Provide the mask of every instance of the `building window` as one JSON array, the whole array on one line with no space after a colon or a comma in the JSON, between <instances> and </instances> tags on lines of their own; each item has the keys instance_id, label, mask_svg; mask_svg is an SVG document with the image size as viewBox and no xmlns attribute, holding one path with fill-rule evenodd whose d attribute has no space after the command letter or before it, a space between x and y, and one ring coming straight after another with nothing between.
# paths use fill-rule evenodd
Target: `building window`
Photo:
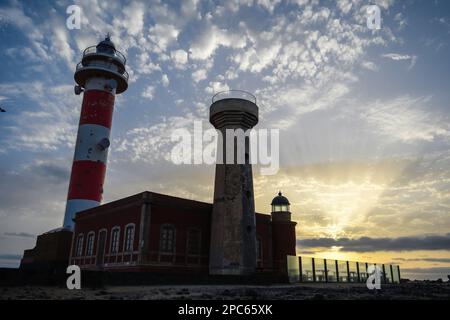
<instances>
[{"instance_id":1,"label":"building window","mask_svg":"<svg viewBox=\"0 0 450 320\"><path fill-rule=\"evenodd\" d=\"M92 231L91 233L88 234L87 243L87 248L86 255L88 256L92 256L93 254L94 239L95 235Z\"/></svg>"},{"instance_id":2,"label":"building window","mask_svg":"<svg viewBox=\"0 0 450 320\"><path fill-rule=\"evenodd\" d=\"M201 234L200 230L196 229L192 229L188 231L187 244L187 251L188 255L199 255L200 253L201 238Z\"/></svg>"},{"instance_id":3,"label":"building window","mask_svg":"<svg viewBox=\"0 0 450 320\"><path fill-rule=\"evenodd\" d=\"M118 252L119 244L119 233L120 229L117 227L116 227L112 229L111 240L110 254L114 254Z\"/></svg>"},{"instance_id":4,"label":"building window","mask_svg":"<svg viewBox=\"0 0 450 320\"><path fill-rule=\"evenodd\" d=\"M262 259L262 242L261 238L257 237L256 242L256 253L257 261L261 261Z\"/></svg>"},{"instance_id":5,"label":"building window","mask_svg":"<svg viewBox=\"0 0 450 320\"><path fill-rule=\"evenodd\" d=\"M288 205L284 205L285 204L281 205L272 205L272 212L289 212L290 210L290 206Z\"/></svg>"},{"instance_id":6,"label":"building window","mask_svg":"<svg viewBox=\"0 0 450 320\"><path fill-rule=\"evenodd\" d=\"M79 234L77 239L76 248L76 256L82 256L83 252L83 240L84 238L83 234Z\"/></svg>"},{"instance_id":7,"label":"building window","mask_svg":"<svg viewBox=\"0 0 450 320\"><path fill-rule=\"evenodd\" d=\"M107 230L105 229L104 229L99 230L99 231L97 243L96 254L96 262L97 266L99 266L103 265L104 261L104 257L106 249L107 234Z\"/></svg>"},{"instance_id":8,"label":"building window","mask_svg":"<svg viewBox=\"0 0 450 320\"><path fill-rule=\"evenodd\" d=\"M173 226L169 225L163 225L161 229L160 240L160 251L163 253L173 253L175 248L175 229Z\"/></svg>"},{"instance_id":9,"label":"building window","mask_svg":"<svg viewBox=\"0 0 450 320\"><path fill-rule=\"evenodd\" d=\"M134 232L135 228L134 225L128 225L125 230L125 238L124 251L127 252L133 251L134 237Z\"/></svg>"}]
</instances>

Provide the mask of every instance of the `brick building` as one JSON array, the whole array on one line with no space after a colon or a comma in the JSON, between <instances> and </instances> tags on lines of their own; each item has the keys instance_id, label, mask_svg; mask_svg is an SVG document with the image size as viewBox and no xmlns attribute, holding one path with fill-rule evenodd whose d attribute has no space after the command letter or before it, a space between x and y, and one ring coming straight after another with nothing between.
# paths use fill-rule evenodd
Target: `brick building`
<instances>
[{"instance_id":1,"label":"brick building","mask_svg":"<svg viewBox=\"0 0 450 320\"><path fill-rule=\"evenodd\" d=\"M70 259L70 264L77 264L83 269L119 271L146 271L166 273L208 273L210 245L211 219L213 204L191 200L150 192L144 192L80 212L76 215ZM272 214L255 213L256 229L256 272L286 273L286 255L296 255L295 222L291 221L288 200L280 194L272 201Z\"/></svg>"}]
</instances>

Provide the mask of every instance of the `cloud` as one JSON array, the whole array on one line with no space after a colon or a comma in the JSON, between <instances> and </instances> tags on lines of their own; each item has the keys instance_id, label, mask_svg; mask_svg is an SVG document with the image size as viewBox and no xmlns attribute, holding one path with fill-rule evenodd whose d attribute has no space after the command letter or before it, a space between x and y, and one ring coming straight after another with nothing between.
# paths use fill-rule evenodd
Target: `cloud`
<instances>
[{"instance_id":1,"label":"cloud","mask_svg":"<svg viewBox=\"0 0 450 320\"><path fill-rule=\"evenodd\" d=\"M22 232L18 233L10 232L5 232L4 235L7 236L13 237L26 238L36 238L36 236L37 235L28 233Z\"/></svg>"},{"instance_id":2,"label":"cloud","mask_svg":"<svg viewBox=\"0 0 450 320\"><path fill-rule=\"evenodd\" d=\"M147 86L142 93L142 97L147 99L152 100L154 98L155 88L154 86Z\"/></svg>"},{"instance_id":3,"label":"cloud","mask_svg":"<svg viewBox=\"0 0 450 320\"><path fill-rule=\"evenodd\" d=\"M370 143L365 147L367 139L363 138L361 146L357 141L358 130L346 133L332 130L332 134L327 135L327 123L317 125L309 116L298 124L306 132L293 136L281 134L280 139L290 147L281 148L280 161L280 170L276 176L259 176L255 167L254 185L257 210L267 210L267 204L273 199L273 190L284 189L290 201L294 220L301 222L297 231L299 237L308 238L318 237L325 238L357 238L362 236L377 237L395 237L416 234L419 230L424 234L438 233L443 234L447 233L450 227L447 211L450 206L450 200L447 195L450 188L450 173L442 168L450 166L450 154L437 153L426 156L398 158L381 156L382 160L355 160L356 151L360 148L365 159L368 155L366 150L372 150L375 158L378 153ZM312 138L316 136L315 131L309 134L313 128L320 133L318 142ZM330 157L333 161L322 163L316 162ZM299 166L298 162L306 163ZM318 118L324 118L319 113Z\"/></svg>"},{"instance_id":4,"label":"cloud","mask_svg":"<svg viewBox=\"0 0 450 320\"><path fill-rule=\"evenodd\" d=\"M160 65L151 61L149 56L146 52L142 52L137 58L137 67L136 69L139 74L147 74L145 75L151 74L158 71L162 71Z\"/></svg>"},{"instance_id":5,"label":"cloud","mask_svg":"<svg viewBox=\"0 0 450 320\"><path fill-rule=\"evenodd\" d=\"M190 18L195 17L200 18L201 16L198 6L201 2L198 0L186 0L182 2L180 10L184 18Z\"/></svg>"},{"instance_id":6,"label":"cloud","mask_svg":"<svg viewBox=\"0 0 450 320\"><path fill-rule=\"evenodd\" d=\"M362 237L357 239L341 238L336 239L330 238L322 238L297 240L297 245L300 247L315 248L323 248L340 247L341 251L365 252L378 251L406 251L429 250L450 250L450 234L445 235L437 235L391 238L378 238Z\"/></svg>"},{"instance_id":7,"label":"cloud","mask_svg":"<svg viewBox=\"0 0 450 320\"><path fill-rule=\"evenodd\" d=\"M192 73L192 79L197 83L207 78L207 70L203 69L198 69Z\"/></svg>"},{"instance_id":8,"label":"cloud","mask_svg":"<svg viewBox=\"0 0 450 320\"><path fill-rule=\"evenodd\" d=\"M395 21L399 24L398 25L399 30L401 30L405 28L408 25L407 20L401 12L395 15L394 20Z\"/></svg>"},{"instance_id":9,"label":"cloud","mask_svg":"<svg viewBox=\"0 0 450 320\"><path fill-rule=\"evenodd\" d=\"M171 138L172 130L181 128L189 130L193 128L194 121L201 121L206 119L199 119L190 113L184 115L174 116L161 119L159 122L151 126L139 127L128 130L125 135L114 141L114 145L116 145L115 154L115 158L117 162L132 162L157 163L171 161L170 153L172 149L176 144Z\"/></svg>"},{"instance_id":10,"label":"cloud","mask_svg":"<svg viewBox=\"0 0 450 320\"><path fill-rule=\"evenodd\" d=\"M390 53L388 54L383 54L382 57L397 61L407 60L411 60L412 58L412 56L408 55L403 55L395 53Z\"/></svg>"},{"instance_id":11,"label":"cloud","mask_svg":"<svg viewBox=\"0 0 450 320\"><path fill-rule=\"evenodd\" d=\"M230 87L225 83L220 82L216 81L212 81L214 82L210 82L208 86L205 88L205 92L210 93L208 94L213 94L224 91L230 90Z\"/></svg>"},{"instance_id":12,"label":"cloud","mask_svg":"<svg viewBox=\"0 0 450 320\"><path fill-rule=\"evenodd\" d=\"M363 61L361 64L362 67L368 70L374 71L378 71L379 69L379 67L374 63L370 61Z\"/></svg>"},{"instance_id":13,"label":"cloud","mask_svg":"<svg viewBox=\"0 0 450 320\"><path fill-rule=\"evenodd\" d=\"M286 130L297 124L301 116L327 109L332 109L338 106L349 92L351 90L346 83L336 82L325 85L319 87L311 85L295 86L286 86L283 88L272 92L268 90L257 92L259 99L259 104L265 106L261 113L261 117L271 117L272 123L270 125L276 128L281 128ZM277 111L282 110L284 111L281 113Z\"/></svg>"},{"instance_id":14,"label":"cloud","mask_svg":"<svg viewBox=\"0 0 450 320\"><path fill-rule=\"evenodd\" d=\"M34 238L30 236L34 234L40 234L51 229L59 226L62 221L64 210L65 200L67 196L68 178L64 179L59 178L59 172L55 176L48 176L34 170L31 166L23 168L17 165L14 172L8 172L4 170L0 170L0 188L2 191L0 194L0 218L1 222L0 227L0 234L7 236L14 237L6 241L0 241L0 252L19 252L33 245ZM68 157L67 159L60 159L61 163L66 163L68 172L72 160ZM57 168L60 165L58 160ZM16 230L22 230L17 233Z\"/></svg>"},{"instance_id":15,"label":"cloud","mask_svg":"<svg viewBox=\"0 0 450 320\"><path fill-rule=\"evenodd\" d=\"M281 43L275 43L269 46L261 48L260 50L253 48L248 49L239 54L234 57L234 61L239 65L239 69L244 71L249 70L249 71L259 73L264 69L268 67L274 62L275 62L275 58L279 52L281 48Z\"/></svg>"},{"instance_id":16,"label":"cloud","mask_svg":"<svg viewBox=\"0 0 450 320\"><path fill-rule=\"evenodd\" d=\"M247 41L245 35L237 33L234 33L230 30L225 29L221 29L215 25L211 25L210 23L205 23L207 24L201 27L202 30L199 34L191 43L190 50L189 50L191 58L200 60L204 60L209 58L213 55L217 48L221 46L235 48L245 48Z\"/></svg>"},{"instance_id":17,"label":"cloud","mask_svg":"<svg viewBox=\"0 0 450 320\"><path fill-rule=\"evenodd\" d=\"M403 258L394 258L393 260L397 261L414 262L420 261L429 262L448 263L450 263L450 258L413 258L415 259L409 258L411 259Z\"/></svg>"},{"instance_id":18,"label":"cloud","mask_svg":"<svg viewBox=\"0 0 450 320\"><path fill-rule=\"evenodd\" d=\"M52 38L52 46L51 50L56 53L65 61L67 65L69 70L74 70L75 66L74 53L69 44L69 39L66 28L61 26L61 27L54 28Z\"/></svg>"},{"instance_id":19,"label":"cloud","mask_svg":"<svg viewBox=\"0 0 450 320\"><path fill-rule=\"evenodd\" d=\"M366 121L381 134L391 139L409 143L420 141L426 141L430 142L440 137L446 137L450 136L450 129L446 115L440 115L436 112L430 111L431 97L429 96L414 97L408 96L401 96L394 99L386 101L376 101L361 108L361 118Z\"/></svg>"},{"instance_id":20,"label":"cloud","mask_svg":"<svg viewBox=\"0 0 450 320\"><path fill-rule=\"evenodd\" d=\"M424 258L422 259L421 260L421 261L432 262L449 263L450 263L450 258Z\"/></svg>"},{"instance_id":21,"label":"cloud","mask_svg":"<svg viewBox=\"0 0 450 320\"><path fill-rule=\"evenodd\" d=\"M434 267L430 268L400 268L401 276L403 279L418 280L432 280L443 279L445 282L448 278L448 275L450 275L450 267Z\"/></svg>"},{"instance_id":22,"label":"cloud","mask_svg":"<svg viewBox=\"0 0 450 320\"><path fill-rule=\"evenodd\" d=\"M167 50L168 47L175 43L176 43L178 36L180 32L174 25L166 24L157 24L149 28L149 39L153 42L163 51Z\"/></svg>"},{"instance_id":23,"label":"cloud","mask_svg":"<svg viewBox=\"0 0 450 320\"><path fill-rule=\"evenodd\" d=\"M256 0L257 5L258 5L269 11L271 13L273 12L275 8L281 1L282 0Z\"/></svg>"},{"instance_id":24,"label":"cloud","mask_svg":"<svg viewBox=\"0 0 450 320\"><path fill-rule=\"evenodd\" d=\"M21 260L22 256L21 255L7 254L0 254L0 260Z\"/></svg>"},{"instance_id":25,"label":"cloud","mask_svg":"<svg viewBox=\"0 0 450 320\"><path fill-rule=\"evenodd\" d=\"M67 163L63 165L60 163L55 162L55 160L47 161L37 160L31 164L25 167L26 170L31 171L34 175L39 176L45 179L54 183L63 183L67 181L70 176L70 172Z\"/></svg>"},{"instance_id":26,"label":"cloud","mask_svg":"<svg viewBox=\"0 0 450 320\"><path fill-rule=\"evenodd\" d=\"M410 65L409 65L408 69L412 69L415 65L417 61L418 57L415 55L404 55L396 53L389 53L387 54L383 54L382 56L383 58L387 58L396 61L410 61Z\"/></svg>"},{"instance_id":27,"label":"cloud","mask_svg":"<svg viewBox=\"0 0 450 320\"><path fill-rule=\"evenodd\" d=\"M185 51L180 49L171 52L170 55L174 64L176 68L180 69L184 69L188 61L188 53Z\"/></svg>"},{"instance_id":28,"label":"cloud","mask_svg":"<svg viewBox=\"0 0 450 320\"><path fill-rule=\"evenodd\" d=\"M9 7L0 7L0 22L6 22L12 24L21 30L28 39L32 45L34 52L41 60L46 61L50 61L50 57L48 53L48 47L43 43L44 35L41 28L37 27L31 18L26 15L23 11L23 9L19 3L15 2L13 6Z\"/></svg>"},{"instance_id":29,"label":"cloud","mask_svg":"<svg viewBox=\"0 0 450 320\"><path fill-rule=\"evenodd\" d=\"M347 14L351 9L353 5L353 4L352 0L338 0L337 3L338 8L339 8L342 13Z\"/></svg>"},{"instance_id":30,"label":"cloud","mask_svg":"<svg viewBox=\"0 0 450 320\"><path fill-rule=\"evenodd\" d=\"M407 268L400 270L404 273L419 273L423 274L438 273L447 273L447 275L450 271L450 267L435 267L433 268Z\"/></svg>"},{"instance_id":31,"label":"cloud","mask_svg":"<svg viewBox=\"0 0 450 320\"><path fill-rule=\"evenodd\" d=\"M25 98L31 102L33 108L23 109L18 106L19 110L11 115L12 125L5 128L6 134L5 147L9 149L25 150L55 150L61 146L72 146L75 141L76 127L76 122L79 115L80 102L78 96L73 95L73 85L56 85L49 87L45 85L43 81L34 81L32 82L20 82L5 84L0 84L0 89L2 93L12 99Z\"/></svg>"},{"instance_id":32,"label":"cloud","mask_svg":"<svg viewBox=\"0 0 450 320\"><path fill-rule=\"evenodd\" d=\"M117 25L121 25L125 29L126 29L128 34L134 36L138 35L142 31L144 26L145 8L144 4L136 1L133 1L127 6L123 10L123 15L119 20L118 18L114 19L114 23L117 27Z\"/></svg>"},{"instance_id":33,"label":"cloud","mask_svg":"<svg viewBox=\"0 0 450 320\"><path fill-rule=\"evenodd\" d=\"M169 78L168 78L167 74L163 74L161 80L163 86L166 87L170 84Z\"/></svg>"}]
</instances>

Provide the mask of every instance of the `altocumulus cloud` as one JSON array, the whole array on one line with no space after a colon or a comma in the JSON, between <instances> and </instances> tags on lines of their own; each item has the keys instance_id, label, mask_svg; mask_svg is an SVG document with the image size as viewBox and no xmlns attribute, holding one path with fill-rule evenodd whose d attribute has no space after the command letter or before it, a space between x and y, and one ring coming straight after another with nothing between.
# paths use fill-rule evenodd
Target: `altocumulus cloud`
<instances>
[{"instance_id":1,"label":"altocumulus cloud","mask_svg":"<svg viewBox=\"0 0 450 320\"><path fill-rule=\"evenodd\" d=\"M12 237L29 238L35 238L36 236L37 235L23 232L16 233L18 232L5 232L4 235L7 236Z\"/></svg>"},{"instance_id":2,"label":"altocumulus cloud","mask_svg":"<svg viewBox=\"0 0 450 320\"><path fill-rule=\"evenodd\" d=\"M355 239L343 238L334 239L332 238L317 238L297 240L297 245L301 247L314 248L341 247L341 251L363 252L376 251L404 251L427 250L450 250L450 233L445 235L434 235L410 237L386 238L377 238L363 237Z\"/></svg>"},{"instance_id":3,"label":"altocumulus cloud","mask_svg":"<svg viewBox=\"0 0 450 320\"><path fill-rule=\"evenodd\" d=\"M7 254L0 254L0 260L19 260L23 257L21 255Z\"/></svg>"},{"instance_id":4,"label":"altocumulus cloud","mask_svg":"<svg viewBox=\"0 0 450 320\"><path fill-rule=\"evenodd\" d=\"M392 260L399 261L409 262L414 261L412 262L421 261L429 262L446 263L450 263L450 258L423 258L411 259L399 258L395 258Z\"/></svg>"}]
</instances>

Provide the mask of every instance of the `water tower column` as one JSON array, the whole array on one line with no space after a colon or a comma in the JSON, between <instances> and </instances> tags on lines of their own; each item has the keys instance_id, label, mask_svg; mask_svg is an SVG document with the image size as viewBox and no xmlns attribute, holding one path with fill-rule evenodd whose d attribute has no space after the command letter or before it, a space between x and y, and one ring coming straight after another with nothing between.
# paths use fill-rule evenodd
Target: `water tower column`
<instances>
[{"instance_id":1,"label":"water tower column","mask_svg":"<svg viewBox=\"0 0 450 320\"><path fill-rule=\"evenodd\" d=\"M211 227L210 262L209 266L210 274L231 275L244 275L254 273L256 266L256 229L252 169L249 159L249 137L245 138L245 143L240 146L242 150L238 150L239 144L236 139L226 139L226 129L234 130L241 129L245 131L254 127L258 121L258 108L255 102L244 98L217 98L210 107L210 123L223 134L223 156L222 163L216 163L214 198ZM227 146L230 142L234 144L234 163L226 163L227 155ZM245 153L245 162L240 164L236 161L239 151Z\"/></svg>"}]
</instances>

